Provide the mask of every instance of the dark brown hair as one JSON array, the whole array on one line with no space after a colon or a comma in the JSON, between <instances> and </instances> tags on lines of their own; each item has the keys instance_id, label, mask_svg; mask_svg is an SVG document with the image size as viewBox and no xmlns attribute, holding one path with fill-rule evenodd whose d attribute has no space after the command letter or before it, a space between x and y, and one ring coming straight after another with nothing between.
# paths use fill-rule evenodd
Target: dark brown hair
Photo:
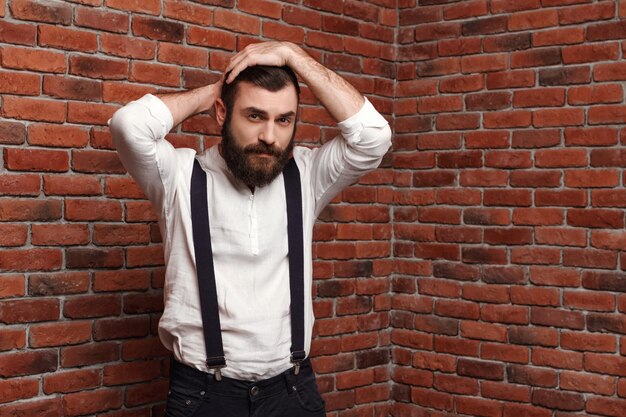
<instances>
[{"instance_id":1,"label":"dark brown hair","mask_svg":"<svg viewBox=\"0 0 626 417\"><path fill-rule=\"evenodd\" d=\"M221 97L226 107L227 113L227 117L230 117L240 82L248 82L270 91L275 92L280 90L289 84L291 84L295 87L299 103L300 89L297 78L292 69L287 66L266 66L258 65L245 68L230 84L223 84L221 92Z\"/></svg>"}]
</instances>

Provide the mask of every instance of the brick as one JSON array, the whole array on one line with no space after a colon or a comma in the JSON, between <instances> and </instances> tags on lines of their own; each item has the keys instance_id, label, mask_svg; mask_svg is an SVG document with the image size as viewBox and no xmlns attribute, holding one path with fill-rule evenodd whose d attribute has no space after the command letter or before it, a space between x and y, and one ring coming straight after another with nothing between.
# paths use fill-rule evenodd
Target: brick
<instances>
[{"instance_id":1,"label":"brick","mask_svg":"<svg viewBox=\"0 0 626 417\"><path fill-rule=\"evenodd\" d=\"M7 169L13 170L28 171L61 172L66 172L69 168L69 155L64 151L43 150L10 148L5 150L4 158Z\"/></svg>"},{"instance_id":2,"label":"brick","mask_svg":"<svg viewBox=\"0 0 626 417\"><path fill-rule=\"evenodd\" d=\"M30 398L37 396L39 392L39 384L37 379L10 379L5 381L0 381L0 403L8 403L23 399Z\"/></svg>"},{"instance_id":3,"label":"brick","mask_svg":"<svg viewBox=\"0 0 626 417\"><path fill-rule=\"evenodd\" d=\"M22 95L39 95L40 76L33 74L25 74L18 72L0 72L0 92L4 93Z\"/></svg>"},{"instance_id":4,"label":"brick","mask_svg":"<svg viewBox=\"0 0 626 417\"><path fill-rule=\"evenodd\" d=\"M615 63L603 63L595 65L594 70L594 79L597 81L618 81L626 79L624 73L625 64L620 62Z\"/></svg>"},{"instance_id":5,"label":"brick","mask_svg":"<svg viewBox=\"0 0 626 417\"><path fill-rule=\"evenodd\" d=\"M485 113L483 123L483 127L490 129L512 128L519 127L529 127L531 124L532 116L531 112L527 111L515 110L517 111L506 111Z\"/></svg>"},{"instance_id":6,"label":"brick","mask_svg":"<svg viewBox=\"0 0 626 417\"><path fill-rule=\"evenodd\" d=\"M151 246L147 247L132 247L127 249L127 267L152 266L160 266L164 264L163 256L163 250L162 246Z\"/></svg>"},{"instance_id":7,"label":"brick","mask_svg":"<svg viewBox=\"0 0 626 417\"><path fill-rule=\"evenodd\" d=\"M115 319L103 319L97 320L94 324L94 340L100 341L104 340L130 338L135 337L141 337L146 336L149 332L149 320L145 317L127 317L129 318Z\"/></svg>"},{"instance_id":8,"label":"brick","mask_svg":"<svg viewBox=\"0 0 626 417\"><path fill-rule=\"evenodd\" d=\"M58 353L52 350L40 350L28 352L6 354L0 357L0 376L5 377L12 377L26 375L30 375L55 371L57 369Z\"/></svg>"},{"instance_id":9,"label":"brick","mask_svg":"<svg viewBox=\"0 0 626 417\"><path fill-rule=\"evenodd\" d=\"M578 352L567 352L555 349L537 347L532 350L531 360L533 365L540 366L547 366L562 369L571 369L577 371L581 371L583 367L583 354ZM579 372L571 372L571 374L581 376ZM569 373L561 373L561 377L562 377Z\"/></svg>"},{"instance_id":10,"label":"brick","mask_svg":"<svg viewBox=\"0 0 626 417\"><path fill-rule=\"evenodd\" d=\"M564 246L574 246L585 247L587 240L586 231L577 229L547 228L542 228L535 229L535 235L536 243L541 244Z\"/></svg>"},{"instance_id":11,"label":"brick","mask_svg":"<svg viewBox=\"0 0 626 417\"><path fill-rule=\"evenodd\" d=\"M624 407L626 407L626 402L625 400L602 397L592 397L587 400L586 409L589 412L594 413L598 413L603 415L615 417L619 417L622 412L623 414Z\"/></svg>"},{"instance_id":12,"label":"brick","mask_svg":"<svg viewBox=\"0 0 626 417\"><path fill-rule=\"evenodd\" d=\"M72 225L58 224L51 224L49 225L32 225L32 236L31 238L33 245L54 246L58 245L60 246L86 244L89 242L89 230L86 225L70 224Z\"/></svg>"},{"instance_id":13,"label":"brick","mask_svg":"<svg viewBox=\"0 0 626 417\"><path fill-rule=\"evenodd\" d=\"M604 332L617 333L626 334L626 322L622 316L620 315L596 314L591 314L586 317L587 327L588 330L594 332Z\"/></svg>"},{"instance_id":14,"label":"brick","mask_svg":"<svg viewBox=\"0 0 626 417\"><path fill-rule=\"evenodd\" d=\"M515 87L529 87L534 86L535 80L535 74L533 71L525 70L511 70L513 71L497 72L487 74L487 89L499 89Z\"/></svg>"},{"instance_id":15,"label":"brick","mask_svg":"<svg viewBox=\"0 0 626 417\"><path fill-rule=\"evenodd\" d=\"M17 122L3 121L5 122L0 122L0 143L5 144L11 144L18 145L24 143L26 136L26 131L25 127L23 123Z\"/></svg>"},{"instance_id":16,"label":"brick","mask_svg":"<svg viewBox=\"0 0 626 417\"><path fill-rule=\"evenodd\" d=\"M0 179L0 195L29 196L36 196L40 194L40 177L35 174L17 174L13 175L4 173Z\"/></svg>"},{"instance_id":17,"label":"brick","mask_svg":"<svg viewBox=\"0 0 626 417\"><path fill-rule=\"evenodd\" d=\"M598 311L613 311L615 307L615 298L610 294L598 292L582 292L568 291L563 293L563 305L566 307L570 307L583 310Z\"/></svg>"},{"instance_id":18,"label":"brick","mask_svg":"<svg viewBox=\"0 0 626 417\"><path fill-rule=\"evenodd\" d=\"M563 64L574 64L592 62L613 60L617 60L619 56L619 45L616 43L608 43L600 45L596 44L571 46L563 47L562 52Z\"/></svg>"},{"instance_id":19,"label":"brick","mask_svg":"<svg viewBox=\"0 0 626 417\"><path fill-rule=\"evenodd\" d=\"M445 39L438 42L438 51L440 56L457 56L477 53L481 51L481 40L477 37L472 38Z\"/></svg>"},{"instance_id":20,"label":"brick","mask_svg":"<svg viewBox=\"0 0 626 417\"><path fill-rule=\"evenodd\" d=\"M180 45L166 43L162 43L159 48L157 57L160 62L170 63L188 66L192 66L204 68L208 66L208 52L198 48L192 48Z\"/></svg>"},{"instance_id":21,"label":"brick","mask_svg":"<svg viewBox=\"0 0 626 417\"><path fill-rule=\"evenodd\" d=\"M117 56L126 58L145 59L153 59L155 56L156 42L142 39L113 34L101 33L101 47L103 52ZM107 68L99 70L104 72ZM120 67L118 70L122 70Z\"/></svg>"},{"instance_id":22,"label":"brick","mask_svg":"<svg viewBox=\"0 0 626 417\"><path fill-rule=\"evenodd\" d=\"M4 117L27 120L41 121L61 123L65 121L65 117L66 107L65 103L56 101L30 98L26 98L10 96L4 96L1 113Z\"/></svg>"},{"instance_id":23,"label":"brick","mask_svg":"<svg viewBox=\"0 0 626 417\"><path fill-rule=\"evenodd\" d=\"M212 8L203 5L191 4L188 2L183 2L175 0L167 0L165 4L164 16L197 24L204 26L208 26L212 24L213 20L213 12ZM192 29L190 26L188 30Z\"/></svg>"},{"instance_id":24,"label":"brick","mask_svg":"<svg viewBox=\"0 0 626 417\"><path fill-rule=\"evenodd\" d=\"M98 43L97 34L90 32L52 26L40 25L38 29L38 42L40 46L47 46L67 50L74 50L84 52L95 52L98 48Z\"/></svg>"},{"instance_id":25,"label":"brick","mask_svg":"<svg viewBox=\"0 0 626 417\"><path fill-rule=\"evenodd\" d=\"M535 167L548 168L584 167L588 165L588 154L586 149L575 149L571 148L569 149L547 150L540 150L535 153Z\"/></svg>"},{"instance_id":26,"label":"brick","mask_svg":"<svg viewBox=\"0 0 626 417\"><path fill-rule=\"evenodd\" d=\"M582 395L578 394L561 391L538 389L532 393L532 404L554 409L555 408L573 411L583 410L585 406L585 401Z\"/></svg>"},{"instance_id":27,"label":"brick","mask_svg":"<svg viewBox=\"0 0 626 417\"><path fill-rule=\"evenodd\" d=\"M103 379L104 385L120 385L146 381L149 381L156 378L160 375L161 365L159 361L136 361L132 362L105 366L103 372Z\"/></svg>"},{"instance_id":28,"label":"brick","mask_svg":"<svg viewBox=\"0 0 626 417\"><path fill-rule=\"evenodd\" d=\"M582 27L574 27L572 28L563 28L540 31L532 34L532 42L533 46L548 46L559 45L578 44L583 42L585 37L584 30Z\"/></svg>"},{"instance_id":29,"label":"brick","mask_svg":"<svg viewBox=\"0 0 626 417\"><path fill-rule=\"evenodd\" d=\"M132 33L135 35L144 37L153 40L178 43L182 42L184 35L184 26L179 23L166 21L155 18L138 16L133 19L132 26Z\"/></svg>"},{"instance_id":30,"label":"brick","mask_svg":"<svg viewBox=\"0 0 626 417\"><path fill-rule=\"evenodd\" d=\"M509 21L508 26L511 31L520 30L537 29L556 26L558 25L558 14L556 9L545 9L543 10L536 10L516 13L512 15Z\"/></svg>"},{"instance_id":31,"label":"brick","mask_svg":"<svg viewBox=\"0 0 626 417\"><path fill-rule=\"evenodd\" d=\"M72 56L70 59L70 73L76 75L92 78L109 79L126 79L128 76L128 62L125 60L106 58L100 58L89 56Z\"/></svg>"},{"instance_id":32,"label":"brick","mask_svg":"<svg viewBox=\"0 0 626 417\"><path fill-rule=\"evenodd\" d=\"M462 32L464 36L481 35L500 33L505 32L507 28L507 18L503 16L488 17L490 18L477 19L467 22L462 25Z\"/></svg>"},{"instance_id":33,"label":"brick","mask_svg":"<svg viewBox=\"0 0 626 417\"><path fill-rule=\"evenodd\" d=\"M546 86L581 84L588 84L591 80L591 72L588 66L574 66L570 67L563 67L552 69L539 69L539 85Z\"/></svg>"},{"instance_id":34,"label":"brick","mask_svg":"<svg viewBox=\"0 0 626 417\"><path fill-rule=\"evenodd\" d=\"M569 187L584 188L615 187L619 182L619 176L617 172L613 170L578 170L574 171L565 171L565 185Z\"/></svg>"},{"instance_id":35,"label":"brick","mask_svg":"<svg viewBox=\"0 0 626 417\"><path fill-rule=\"evenodd\" d=\"M10 9L13 17L22 20L35 21L42 22L65 25L70 25L72 18L72 8L68 5L60 3L42 3L30 0L18 0L11 2Z\"/></svg>"},{"instance_id":36,"label":"brick","mask_svg":"<svg viewBox=\"0 0 626 417\"><path fill-rule=\"evenodd\" d=\"M111 410L121 407L123 402L121 389L97 389L99 390L67 394L63 398L63 404L65 412L67 416L77 416Z\"/></svg>"},{"instance_id":37,"label":"brick","mask_svg":"<svg viewBox=\"0 0 626 417\"><path fill-rule=\"evenodd\" d=\"M119 349L118 345L114 343L100 342L99 343L87 344L65 347L61 349L61 364L64 368L80 366L86 366L101 363L116 361L120 359Z\"/></svg>"},{"instance_id":38,"label":"brick","mask_svg":"<svg viewBox=\"0 0 626 417\"><path fill-rule=\"evenodd\" d=\"M147 63L143 62L133 62L131 66L129 80L172 87L178 87L180 83L180 68L177 66Z\"/></svg>"},{"instance_id":39,"label":"brick","mask_svg":"<svg viewBox=\"0 0 626 417\"><path fill-rule=\"evenodd\" d=\"M508 108L511 106L511 94L506 92L494 93L488 93L468 94L465 98L466 109L471 111L500 110Z\"/></svg>"},{"instance_id":40,"label":"brick","mask_svg":"<svg viewBox=\"0 0 626 417\"><path fill-rule=\"evenodd\" d=\"M48 175L44 175L44 193L47 195L62 195L83 196L102 195L102 188L100 180L92 176L74 174L70 176Z\"/></svg>"},{"instance_id":41,"label":"brick","mask_svg":"<svg viewBox=\"0 0 626 417\"><path fill-rule=\"evenodd\" d=\"M23 275L16 274L18 275L3 275L0 281L0 298L19 297L24 296L24 284L25 280ZM0 350L6 350L1 347L5 345L1 342L0 342Z\"/></svg>"},{"instance_id":42,"label":"brick","mask_svg":"<svg viewBox=\"0 0 626 417\"><path fill-rule=\"evenodd\" d=\"M60 322L58 323L46 324L31 326L29 333L29 346L37 348L44 347L61 346L79 344L89 341L91 338L91 322L72 322L70 323Z\"/></svg>"},{"instance_id":43,"label":"brick","mask_svg":"<svg viewBox=\"0 0 626 417\"><path fill-rule=\"evenodd\" d=\"M623 92L620 85L608 84L609 85L589 86L577 87L569 89L568 98L568 103L572 105L599 104L606 103L618 103L622 101L623 97Z\"/></svg>"},{"instance_id":44,"label":"brick","mask_svg":"<svg viewBox=\"0 0 626 417\"><path fill-rule=\"evenodd\" d=\"M79 318L89 318L111 316L118 316L121 312L121 298L116 295L102 295L94 296L89 295L73 297L65 301L63 313L65 317L74 319Z\"/></svg>"},{"instance_id":45,"label":"brick","mask_svg":"<svg viewBox=\"0 0 626 417\"><path fill-rule=\"evenodd\" d=\"M564 130L565 144L568 146L607 146L617 144L618 140L618 134L617 130L613 128L597 127L587 127L583 128L567 128ZM572 94L572 90L570 90L570 95Z\"/></svg>"},{"instance_id":46,"label":"brick","mask_svg":"<svg viewBox=\"0 0 626 417\"><path fill-rule=\"evenodd\" d=\"M546 387L553 388L557 386L557 374L555 371L543 368L517 365L512 365L507 367L506 373L507 371L508 382L519 384L529 385L539 387Z\"/></svg>"},{"instance_id":47,"label":"brick","mask_svg":"<svg viewBox=\"0 0 626 417\"><path fill-rule=\"evenodd\" d=\"M84 147L88 144L89 138L89 134L88 130L72 126L52 124L30 124L28 127L28 132L29 144L34 145L60 147Z\"/></svg>"},{"instance_id":48,"label":"brick","mask_svg":"<svg viewBox=\"0 0 626 417\"><path fill-rule=\"evenodd\" d=\"M497 417L501 415L501 407L500 403L496 401L477 398L465 397L459 397L456 401L456 407L459 413L478 415L488 417Z\"/></svg>"},{"instance_id":49,"label":"brick","mask_svg":"<svg viewBox=\"0 0 626 417\"><path fill-rule=\"evenodd\" d=\"M590 5L585 5L562 8L558 10L559 24L563 25L581 23L591 21L595 21L614 18L615 14L615 5L607 1L603 1L596 4Z\"/></svg>"},{"instance_id":50,"label":"brick","mask_svg":"<svg viewBox=\"0 0 626 417\"><path fill-rule=\"evenodd\" d=\"M117 33L124 33L128 32L129 26L129 16L123 13L110 12L91 8L76 8L75 25L84 27Z\"/></svg>"},{"instance_id":51,"label":"brick","mask_svg":"<svg viewBox=\"0 0 626 417\"><path fill-rule=\"evenodd\" d=\"M561 88L536 88L528 90L519 90L515 91L513 101L513 107L562 107L565 103L565 89Z\"/></svg>"},{"instance_id":52,"label":"brick","mask_svg":"<svg viewBox=\"0 0 626 417\"><path fill-rule=\"evenodd\" d=\"M504 54L486 54L478 56L465 56L461 58L461 69L463 73L474 73L502 71L508 67L508 56Z\"/></svg>"},{"instance_id":53,"label":"brick","mask_svg":"<svg viewBox=\"0 0 626 417\"><path fill-rule=\"evenodd\" d=\"M416 28L414 37L417 42L421 42L449 38L458 38L461 34L461 25L458 23L443 23L439 22L437 23L420 25L419 28Z\"/></svg>"},{"instance_id":54,"label":"brick","mask_svg":"<svg viewBox=\"0 0 626 417\"><path fill-rule=\"evenodd\" d=\"M152 15L159 15L161 12L161 1L157 0L106 0L106 6L111 8L123 10L131 12L151 14Z\"/></svg>"},{"instance_id":55,"label":"brick","mask_svg":"<svg viewBox=\"0 0 626 417\"><path fill-rule=\"evenodd\" d=\"M214 10L214 26L236 32L254 35L260 34L260 19L242 14L239 14L229 10L219 8Z\"/></svg>"},{"instance_id":56,"label":"brick","mask_svg":"<svg viewBox=\"0 0 626 417\"><path fill-rule=\"evenodd\" d=\"M57 76L44 76L43 87L43 92L50 96L66 99L71 99L91 101L101 100L102 94L101 84L95 81L86 80Z\"/></svg>"},{"instance_id":57,"label":"brick","mask_svg":"<svg viewBox=\"0 0 626 417\"><path fill-rule=\"evenodd\" d=\"M43 383L43 390L46 394L74 392L96 388L100 385L100 371L95 369L84 369L86 370L81 370L57 373L45 376Z\"/></svg>"},{"instance_id":58,"label":"brick","mask_svg":"<svg viewBox=\"0 0 626 417\"><path fill-rule=\"evenodd\" d=\"M556 170L547 170L545 171L520 171L512 172L510 176L510 185L513 187L534 187L538 186L547 187L558 187L561 183L561 173Z\"/></svg>"},{"instance_id":59,"label":"brick","mask_svg":"<svg viewBox=\"0 0 626 417\"><path fill-rule=\"evenodd\" d=\"M4 221L46 221L57 220L61 218L61 206L60 201L50 200L46 201L27 199L2 199L0 202L0 212Z\"/></svg>"},{"instance_id":60,"label":"brick","mask_svg":"<svg viewBox=\"0 0 626 417\"><path fill-rule=\"evenodd\" d=\"M62 273L44 274L31 274L29 279L28 290L29 294L34 296L57 295L83 293L87 292L90 282L88 273L76 272L60 272Z\"/></svg>"},{"instance_id":61,"label":"brick","mask_svg":"<svg viewBox=\"0 0 626 417\"><path fill-rule=\"evenodd\" d=\"M545 190L540 189L535 191L535 204L538 206L553 206L576 207L583 207L587 205L587 197L585 192L581 190L565 190L561 191Z\"/></svg>"},{"instance_id":62,"label":"brick","mask_svg":"<svg viewBox=\"0 0 626 417\"><path fill-rule=\"evenodd\" d=\"M121 267L123 263L123 258L121 249L92 249L72 248L66 250L66 267L73 269L79 269L84 268L88 269L99 268L112 268Z\"/></svg>"},{"instance_id":63,"label":"brick","mask_svg":"<svg viewBox=\"0 0 626 417\"><path fill-rule=\"evenodd\" d=\"M5 43L34 46L36 43L37 29L35 25L25 24L18 24L2 20L0 23L0 41Z\"/></svg>"},{"instance_id":64,"label":"brick","mask_svg":"<svg viewBox=\"0 0 626 417\"><path fill-rule=\"evenodd\" d=\"M517 327L513 326L508 328L508 337L510 343L525 345L535 345L552 347L556 347L558 344L558 336L556 330L534 327Z\"/></svg>"}]
</instances>

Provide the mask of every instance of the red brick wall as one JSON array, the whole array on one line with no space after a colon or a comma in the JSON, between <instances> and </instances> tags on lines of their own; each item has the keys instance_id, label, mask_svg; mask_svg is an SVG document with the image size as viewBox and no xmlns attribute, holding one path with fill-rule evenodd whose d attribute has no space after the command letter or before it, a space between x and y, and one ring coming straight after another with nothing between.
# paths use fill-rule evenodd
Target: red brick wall
<instances>
[{"instance_id":1,"label":"red brick wall","mask_svg":"<svg viewBox=\"0 0 626 417\"><path fill-rule=\"evenodd\" d=\"M572 417L586 415L622 417L626 404L626 255L624 227L623 124L624 120L622 46L626 33L624 2L580 0L422 0L323 1L319 0L197 0L77 0L72 2L0 1L0 145L4 159L0 168L0 415L161 417L167 385L167 356L156 335L163 279L160 238L152 209L121 166L113 150L105 121L119 106L148 92L195 87L217 79L233 51L259 39L285 39L304 45L312 55L353 82L393 122L395 145L382 168L346 191L324 212L315 234L316 336L312 347L321 387L332 417L417 416ZM336 135L331 119L305 89L298 139L307 144ZM218 131L208 116L197 116L168 137L176 145L203 149L217 142Z\"/></svg>"},{"instance_id":2,"label":"red brick wall","mask_svg":"<svg viewBox=\"0 0 626 417\"><path fill-rule=\"evenodd\" d=\"M579 0L522 0L422 1L400 0L395 111L394 198L394 256L397 267L392 286L393 416L571 417L597 415L618 417L626 415L626 235L624 225L626 155L621 146L626 142L624 94L626 67L621 61L626 47L626 2Z\"/></svg>"},{"instance_id":3,"label":"red brick wall","mask_svg":"<svg viewBox=\"0 0 626 417\"><path fill-rule=\"evenodd\" d=\"M112 147L106 120L123 104L148 92L195 87L217 80L234 51L260 39L286 39L305 46L314 57L346 76L392 120L394 87L394 45L397 16L395 0L329 2L325 1L213 0L186 1L154 0L77 0L71 2L0 0L0 117L0 142L3 160L0 170L0 416L97 416L134 417L162 416L167 388L168 357L155 332L162 307L163 264L160 238L153 211L140 191L124 171ZM387 415L391 390L389 331L391 255L391 213L393 172L389 169L372 175L337 199L316 230L317 323L314 350L320 382L331 410L354 409L356 413ZM318 105L309 90L304 91L298 140L311 143L327 140L337 133L330 116ZM189 120L168 137L174 144L201 150L217 142L219 131L207 115Z\"/></svg>"}]
</instances>

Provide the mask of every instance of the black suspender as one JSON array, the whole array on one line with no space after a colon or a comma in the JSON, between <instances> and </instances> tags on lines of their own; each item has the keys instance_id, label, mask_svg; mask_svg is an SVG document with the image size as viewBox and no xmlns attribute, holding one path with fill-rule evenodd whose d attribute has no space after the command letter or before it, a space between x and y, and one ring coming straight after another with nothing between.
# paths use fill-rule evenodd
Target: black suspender
<instances>
[{"instance_id":1,"label":"black suspender","mask_svg":"<svg viewBox=\"0 0 626 417\"><path fill-rule=\"evenodd\" d=\"M291 360L295 365L295 374L299 372L300 363L305 359L306 353L304 349L304 264L303 255L304 251L303 238L302 205L301 184L299 171L294 159L292 158L283 170L283 174L286 199L288 223L288 242L290 289L291 302L290 307L292 342L291 351Z\"/></svg>"},{"instance_id":2,"label":"black suspender","mask_svg":"<svg viewBox=\"0 0 626 417\"><path fill-rule=\"evenodd\" d=\"M221 381L221 369L226 367L221 333L210 232L208 213L207 182L206 174L196 159L194 162L191 184L191 204L193 235L203 326L207 357L206 362L207 368L215 370L215 378ZM294 364L295 374L299 372L300 364L306 357L304 346L304 272L302 202L300 174L293 157L283 171L287 207L290 289L291 302L290 307L292 340L291 353L291 360Z\"/></svg>"},{"instance_id":3,"label":"black suspender","mask_svg":"<svg viewBox=\"0 0 626 417\"><path fill-rule=\"evenodd\" d=\"M223 348L219 316L211 240L208 213L207 182L206 174L195 159L194 163L191 185L191 206L194 247L200 297L200 303L205 339L207 357L206 362L207 368L215 370L216 379L221 380L221 368L226 366Z\"/></svg>"}]
</instances>

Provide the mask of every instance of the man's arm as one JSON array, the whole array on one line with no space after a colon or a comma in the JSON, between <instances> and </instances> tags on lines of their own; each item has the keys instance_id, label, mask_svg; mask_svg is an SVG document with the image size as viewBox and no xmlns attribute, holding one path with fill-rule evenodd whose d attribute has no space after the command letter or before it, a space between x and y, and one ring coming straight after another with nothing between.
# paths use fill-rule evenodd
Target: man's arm
<instances>
[{"instance_id":1,"label":"man's arm","mask_svg":"<svg viewBox=\"0 0 626 417\"><path fill-rule=\"evenodd\" d=\"M237 75L247 67L255 65L289 66L307 85L336 121L343 121L357 113L362 107L365 101L364 97L351 85L337 74L323 66L310 56L301 48L292 43L284 42L266 42L250 45L233 57L226 70L226 74L228 74L227 83L231 82Z\"/></svg>"},{"instance_id":2,"label":"man's arm","mask_svg":"<svg viewBox=\"0 0 626 417\"><path fill-rule=\"evenodd\" d=\"M210 110L215 102L220 96L222 81L184 92L157 94L157 96L168 108L172 114L173 126L176 126L192 115Z\"/></svg>"}]
</instances>

